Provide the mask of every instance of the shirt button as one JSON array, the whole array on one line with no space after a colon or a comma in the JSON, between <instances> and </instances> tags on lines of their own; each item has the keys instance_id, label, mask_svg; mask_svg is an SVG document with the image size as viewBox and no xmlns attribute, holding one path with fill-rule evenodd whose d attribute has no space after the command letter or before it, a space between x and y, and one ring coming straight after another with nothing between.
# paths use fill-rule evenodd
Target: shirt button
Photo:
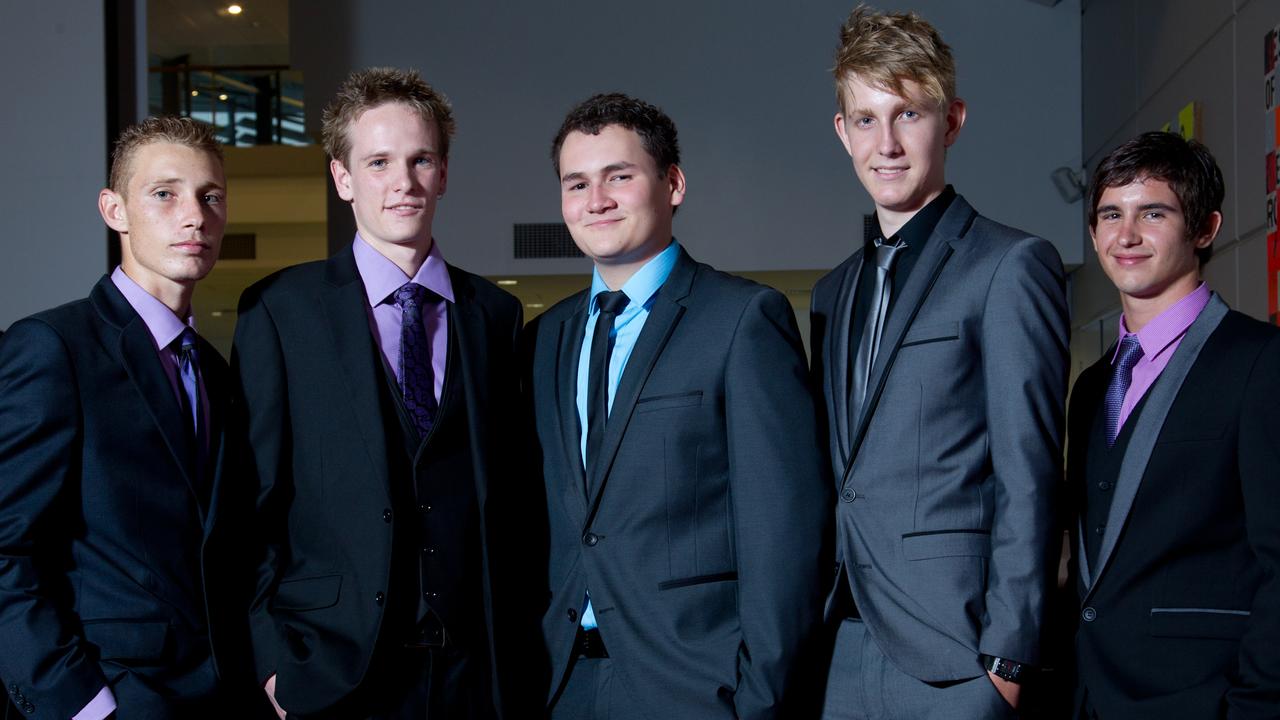
<instances>
[{"instance_id":1,"label":"shirt button","mask_svg":"<svg viewBox=\"0 0 1280 720\"><path fill-rule=\"evenodd\" d=\"M432 547L424 547L422 551L424 555L434 555L436 549Z\"/></svg>"},{"instance_id":2,"label":"shirt button","mask_svg":"<svg viewBox=\"0 0 1280 720\"><path fill-rule=\"evenodd\" d=\"M1108 491L1111 487L1111 483L1107 481L1102 481L1097 484L1100 491Z\"/></svg>"},{"instance_id":3,"label":"shirt button","mask_svg":"<svg viewBox=\"0 0 1280 720\"><path fill-rule=\"evenodd\" d=\"M425 504L420 504L419 507L419 511L424 514L430 513L433 509L431 505Z\"/></svg>"},{"instance_id":4,"label":"shirt button","mask_svg":"<svg viewBox=\"0 0 1280 720\"><path fill-rule=\"evenodd\" d=\"M1095 529L1095 533L1100 536L1104 534L1105 530L1105 525L1098 525Z\"/></svg>"},{"instance_id":5,"label":"shirt button","mask_svg":"<svg viewBox=\"0 0 1280 720\"><path fill-rule=\"evenodd\" d=\"M389 523L392 521L393 515L392 510L388 508L382 512L382 518L384 522Z\"/></svg>"},{"instance_id":6,"label":"shirt button","mask_svg":"<svg viewBox=\"0 0 1280 720\"><path fill-rule=\"evenodd\" d=\"M841 497L844 502L852 502L857 499L857 493L854 489L850 488L845 488L841 493Z\"/></svg>"},{"instance_id":7,"label":"shirt button","mask_svg":"<svg viewBox=\"0 0 1280 720\"><path fill-rule=\"evenodd\" d=\"M566 613L567 617L570 622L576 622L578 614L575 608L568 608Z\"/></svg>"},{"instance_id":8,"label":"shirt button","mask_svg":"<svg viewBox=\"0 0 1280 720\"><path fill-rule=\"evenodd\" d=\"M597 545L599 541L599 537L595 534L589 532L584 535L582 540L584 544L589 547L593 547Z\"/></svg>"},{"instance_id":9,"label":"shirt button","mask_svg":"<svg viewBox=\"0 0 1280 720\"><path fill-rule=\"evenodd\" d=\"M439 593L432 591L424 591L423 596L427 600L434 599L439 597Z\"/></svg>"},{"instance_id":10,"label":"shirt button","mask_svg":"<svg viewBox=\"0 0 1280 720\"><path fill-rule=\"evenodd\" d=\"M374 599L376 604L379 606L383 605L385 601L385 594L382 592L377 592Z\"/></svg>"},{"instance_id":11,"label":"shirt button","mask_svg":"<svg viewBox=\"0 0 1280 720\"><path fill-rule=\"evenodd\" d=\"M1087 607L1082 610L1081 617L1086 622L1091 622L1095 620L1097 616L1096 610L1092 607Z\"/></svg>"}]
</instances>

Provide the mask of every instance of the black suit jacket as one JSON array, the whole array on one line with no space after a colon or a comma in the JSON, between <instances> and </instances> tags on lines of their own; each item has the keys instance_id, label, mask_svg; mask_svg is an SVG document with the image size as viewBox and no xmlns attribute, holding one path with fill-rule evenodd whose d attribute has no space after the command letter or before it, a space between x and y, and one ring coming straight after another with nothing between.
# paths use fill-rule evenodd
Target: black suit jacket
<instances>
[{"instance_id":1,"label":"black suit jacket","mask_svg":"<svg viewBox=\"0 0 1280 720\"><path fill-rule=\"evenodd\" d=\"M1076 536L1075 580L1080 600L1076 643L1079 682L1101 718L1274 718L1280 715L1280 440L1280 330L1230 310L1215 297L1187 333L1170 362L1146 396L1140 413L1126 421L1133 424L1095 568L1089 568ZM1109 381L1111 350L1080 376L1073 391L1069 419L1068 475L1075 497L1082 497L1090 433Z\"/></svg>"},{"instance_id":2,"label":"black suit jacket","mask_svg":"<svg viewBox=\"0 0 1280 720\"><path fill-rule=\"evenodd\" d=\"M623 684L640 712L651 718L787 718L783 703L795 684L800 659L820 620L822 588L829 564L830 497L803 354L792 310L781 293L696 263L683 251L659 292L619 382L602 445L598 472L588 492L580 451L576 393L578 366L589 301L587 290L560 302L531 324L531 378L550 527L549 602L542 628L552 662L552 695L569 670L582 602L589 588L601 635L615 665L613 684Z\"/></svg>"},{"instance_id":3,"label":"black suit jacket","mask_svg":"<svg viewBox=\"0 0 1280 720\"><path fill-rule=\"evenodd\" d=\"M67 720L107 684L118 701L118 719L217 716L248 660L241 586L233 564L240 558L230 529L237 521L234 481L221 472L227 365L209 343L199 340L201 371L210 405L213 470L207 479L188 476L189 449L178 399L163 369L147 327L109 278L103 277L89 297L18 321L0 342L0 649L0 673L11 700L28 717ZM197 484L212 483L211 503L203 505Z\"/></svg>"},{"instance_id":4,"label":"black suit jacket","mask_svg":"<svg viewBox=\"0 0 1280 720\"><path fill-rule=\"evenodd\" d=\"M359 687L372 660L392 586L392 541L395 524L413 519L392 517L392 483L407 480L390 476L387 431L378 391L387 382L371 332L365 292L349 247L329 259L286 269L249 288L242 297L233 353L234 373L245 413L246 443L237 443L246 459L245 471L257 488L258 578L251 619L257 674L261 680L277 674L276 698L289 712L306 715L332 709ZM483 541L485 619L489 626L490 656L502 667L502 615L495 598L516 598L517 592L503 593L499 531L508 532L498 517L504 483L518 482L511 472L519 447L514 412L518 383L513 348L523 319L519 301L480 277L449 267L455 298L447 316L461 362L446 371L461 373L476 477L455 480L475 483Z\"/></svg>"}]
</instances>

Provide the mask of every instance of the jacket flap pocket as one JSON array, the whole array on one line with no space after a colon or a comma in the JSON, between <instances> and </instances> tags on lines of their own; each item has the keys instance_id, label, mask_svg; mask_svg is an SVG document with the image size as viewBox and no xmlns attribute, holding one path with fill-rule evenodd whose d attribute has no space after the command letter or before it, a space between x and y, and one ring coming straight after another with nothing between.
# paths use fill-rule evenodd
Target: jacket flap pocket
<instances>
[{"instance_id":1,"label":"jacket flap pocket","mask_svg":"<svg viewBox=\"0 0 1280 720\"><path fill-rule=\"evenodd\" d=\"M908 560L919 560L944 557L963 556L990 557L991 552L989 531L981 530L945 530L910 533L902 536L903 556Z\"/></svg>"},{"instance_id":2,"label":"jacket flap pocket","mask_svg":"<svg viewBox=\"0 0 1280 720\"><path fill-rule=\"evenodd\" d=\"M636 403L636 412L642 412L679 407L700 405L702 401L702 391L695 391L687 393L670 394L639 398Z\"/></svg>"},{"instance_id":3,"label":"jacket flap pocket","mask_svg":"<svg viewBox=\"0 0 1280 720\"><path fill-rule=\"evenodd\" d=\"M959 324L955 322L949 322L917 326L913 326L906 334L902 343L902 347L940 341L953 340L959 338Z\"/></svg>"},{"instance_id":4,"label":"jacket flap pocket","mask_svg":"<svg viewBox=\"0 0 1280 720\"><path fill-rule=\"evenodd\" d=\"M710 583L736 581L738 576L737 571L727 571L725 572L715 573L670 580L665 581L658 583L658 589L662 591Z\"/></svg>"},{"instance_id":5,"label":"jacket flap pocket","mask_svg":"<svg viewBox=\"0 0 1280 720\"><path fill-rule=\"evenodd\" d=\"M83 622L83 633L86 640L99 649L99 660L150 661L163 659L169 627L166 621L143 621L124 619L117 620L88 620Z\"/></svg>"},{"instance_id":6,"label":"jacket flap pocket","mask_svg":"<svg viewBox=\"0 0 1280 720\"><path fill-rule=\"evenodd\" d=\"M323 609L336 605L338 601L342 576L336 574L331 575L285 580L280 583L272 603L272 609L300 611Z\"/></svg>"},{"instance_id":7,"label":"jacket flap pocket","mask_svg":"<svg viewBox=\"0 0 1280 720\"><path fill-rule=\"evenodd\" d=\"M1239 640L1247 630L1250 618L1250 612L1245 610L1202 608L1152 608L1149 621L1149 634L1158 637L1170 637Z\"/></svg>"}]
</instances>

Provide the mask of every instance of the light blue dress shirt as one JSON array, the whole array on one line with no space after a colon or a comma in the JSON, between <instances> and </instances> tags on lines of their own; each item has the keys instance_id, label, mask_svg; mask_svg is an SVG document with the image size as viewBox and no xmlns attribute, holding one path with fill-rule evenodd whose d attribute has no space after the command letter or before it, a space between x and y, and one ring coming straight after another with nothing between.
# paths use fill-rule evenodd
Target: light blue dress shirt
<instances>
[{"instance_id":1,"label":"light blue dress shirt","mask_svg":"<svg viewBox=\"0 0 1280 720\"><path fill-rule=\"evenodd\" d=\"M620 379L649 314L654 296L667 279L674 267L679 254L679 244L674 239L668 247L641 267L620 289L628 298L628 304L615 320L613 332L613 346L610 356L608 378L608 405L611 410ZM576 398L580 435L580 451L585 469L586 446L588 427L587 405L590 350L599 311L596 300L600 293L610 291L597 271L593 271L589 309L577 372ZM581 617L581 625L585 630L598 627L588 593Z\"/></svg>"}]
</instances>

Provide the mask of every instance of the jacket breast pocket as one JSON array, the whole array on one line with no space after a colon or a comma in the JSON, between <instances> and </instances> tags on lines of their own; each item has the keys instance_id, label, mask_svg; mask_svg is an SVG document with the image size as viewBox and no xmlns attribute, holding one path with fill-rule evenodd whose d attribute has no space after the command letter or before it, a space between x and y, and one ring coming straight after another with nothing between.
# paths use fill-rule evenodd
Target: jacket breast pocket
<instances>
[{"instance_id":1,"label":"jacket breast pocket","mask_svg":"<svg viewBox=\"0 0 1280 720\"><path fill-rule=\"evenodd\" d=\"M698 406L702 401L702 390L685 393L667 394L639 398L636 403L636 412L642 413L674 408Z\"/></svg>"},{"instance_id":2,"label":"jacket breast pocket","mask_svg":"<svg viewBox=\"0 0 1280 720\"><path fill-rule=\"evenodd\" d=\"M86 620L83 624L84 638L99 649L99 659L143 663L164 660L169 632L169 623L162 621L117 620Z\"/></svg>"},{"instance_id":3,"label":"jacket breast pocket","mask_svg":"<svg viewBox=\"0 0 1280 720\"><path fill-rule=\"evenodd\" d=\"M1238 641L1244 634L1248 627L1251 613L1247 610L1208 608L1158 608L1151 608L1148 629L1149 634L1156 637L1214 639Z\"/></svg>"},{"instance_id":4,"label":"jacket breast pocket","mask_svg":"<svg viewBox=\"0 0 1280 720\"><path fill-rule=\"evenodd\" d=\"M324 609L336 605L339 599L342 576L337 574L284 580L279 585L271 606L273 610L286 610L296 612Z\"/></svg>"},{"instance_id":5,"label":"jacket breast pocket","mask_svg":"<svg viewBox=\"0 0 1280 720\"><path fill-rule=\"evenodd\" d=\"M902 348L959 339L959 322L944 322L917 326L913 326L906 334L901 345Z\"/></svg>"}]
</instances>

